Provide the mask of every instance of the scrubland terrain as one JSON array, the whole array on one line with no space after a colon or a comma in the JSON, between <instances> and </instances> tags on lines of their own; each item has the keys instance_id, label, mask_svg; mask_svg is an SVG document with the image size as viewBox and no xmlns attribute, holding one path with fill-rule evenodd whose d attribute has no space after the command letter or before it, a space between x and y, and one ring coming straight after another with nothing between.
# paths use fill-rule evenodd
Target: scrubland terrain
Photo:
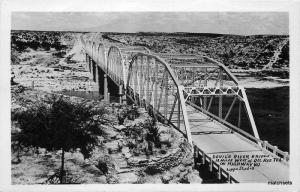
<instances>
[{"instance_id":1,"label":"scrubland terrain","mask_svg":"<svg viewBox=\"0 0 300 192\"><path fill-rule=\"evenodd\" d=\"M34 111L35 118L31 124L38 129L47 129L49 122L51 125L51 112L47 112L55 103L49 103L49 98L62 96L65 102L70 103L76 108L77 105L82 105L91 109L98 108L100 114L93 115L87 120L81 122L79 126L91 125L96 133L88 132L98 143L93 147L88 147L90 155L86 157L83 149L77 147L64 151L64 166L65 174L63 183L79 184L84 183L96 183L100 184L109 183L202 183L197 170L193 169L193 156L190 148L183 136L171 128L154 121L144 110L125 105L119 105L115 103L109 104L96 100L64 95L63 90L71 90L79 92L86 92L93 91L96 86L91 80L91 76L87 68L83 51L79 39L80 33L34 32L12 32L12 55L11 59L12 71L11 87L12 99L12 125L11 129L12 139L12 184L55 184L60 183L60 173L62 150L55 148L56 143L45 144L45 141L39 140L33 142L31 138L37 137L41 131L32 129L26 130L24 124L24 118L21 122L20 117L26 118L30 112ZM59 143L69 136L65 135L55 142ZM33 119L25 119L26 124ZM71 142L67 146L75 144Z\"/></svg>"},{"instance_id":2,"label":"scrubland terrain","mask_svg":"<svg viewBox=\"0 0 300 192\"><path fill-rule=\"evenodd\" d=\"M96 90L95 83L91 81L91 75L85 62L85 56L78 38L84 33L63 32L12 31L11 54L11 64L12 76L11 80L12 104L12 184L55 184L60 182L58 174L61 164L62 150L39 146L39 140L35 145L24 146L19 140L24 132L18 118L18 114L29 111L35 107L37 103L47 103L47 97L62 95L65 101L72 103L72 105L83 104L88 107L101 109L103 115L94 115L79 125L93 124L98 133L88 133L97 139L98 145L91 149L89 157L85 157L83 152L79 147L65 152L65 167L66 173L64 183L202 183L198 171L194 169L193 156L186 140L170 127L166 126L154 121L144 110L125 105L109 104L96 100L64 95L64 91L84 92L88 93ZM210 34L189 34L143 33L131 34L109 33L98 33L97 37L110 44L135 45L147 46L153 53L169 53L207 55L227 65L238 77L242 84L248 87L274 87L288 85L289 69L289 45L287 36L241 36ZM282 43L282 48L275 58L271 69L263 69L268 64ZM88 36L94 36L91 32Z\"/></svg>"},{"instance_id":3,"label":"scrubland terrain","mask_svg":"<svg viewBox=\"0 0 300 192\"><path fill-rule=\"evenodd\" d=\"M255 35L251 36L226 35L218 34L213 34L165 33L139 33L129 34L107 33L106 36L108 37L129 45L140 45L148 47L151 50L157 53L168 53L189 54L206 55L215 59L223 63L233 69L240 68L249 69L262 69L269 61L280 43L288 38L288 36ZM283 49L278 59L273 66L275 68L287 68L289 65L289 42L284 42Z\"/></svg>"},{"instance_id":4,"label":"scrubland terrain","mask_svg":"<svg viewBox=\"0 0 300 192\"><path fill-rule=\"evenodd\" d=\"M283 86L289 85L289 36L261 35L244 36L234 35L210 34L188 33L142 33L104 33L104 37L108 39L113 39L127 45L145 46L155 53L191 54L198 55L206 55L226 65L239 79L242 85L246 87L253 87L261 88ZM266 68L267 65L272 66L271 68Z\"/></svg>"},{"instance_id":5,"label":"scrubland terrain","mask_svg":"<svg viewBox=\"0 0 300 192\"><path fill-rule=\"evenodd\" d=\"M47 32L18 32L12 33L12 42L11 57L12 77L16 83L20 83L25 86L33 86L39 90L52 91L74 90L77 91L91 91L92 87L89 79L90 75L86 68L86 64L84 58L84 54L79 41L78 40L80 33Z\"/></svg>"}]
</instances>

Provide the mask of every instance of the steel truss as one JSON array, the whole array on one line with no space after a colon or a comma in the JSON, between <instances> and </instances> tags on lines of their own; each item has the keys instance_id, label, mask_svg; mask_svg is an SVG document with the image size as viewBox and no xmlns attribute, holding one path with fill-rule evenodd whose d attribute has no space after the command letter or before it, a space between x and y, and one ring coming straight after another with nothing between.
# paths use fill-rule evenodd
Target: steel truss
<instances>
[{"instance_id":1,"label":"steel truss","mask_svg":"<svg viewBox=\"0 0 300 192\"><path fill-rule=\"evenodd\" d=\"M123 94L132 102L144 108L158 120L171 125L185 135L190 144L193 145L192 136L190 128L190 121L196 121L191 119L189 120L187 108L189 106L213 120L226 126L231 131L236 132L265 149L285 159L289 159L289 155L276 147L271 145L265 141L260 140L256 125L251 110L244 87L240 86L235 76L230 72L228 68L221 63L213 59L206 56L189 56L180 55L180 58L187 59L195 59L199 62L190 65L178 64L169 64L162 58L170 59L175 55L167 54L160 54L160 56L151 53L147 48L140 47L122 47L111 46L107 49L103 44L85 40L81 36L81 41L84 49L87 55L87 61L90 57L122 90ZM251 134L243 130L241 126L242 117L242 112L246 113L253 133ZM230 123L228 120L234 111L238 111L238 116L236 124ZM224 98L231 99L228 109L225 112L225 107ZM217 100L218 110L212 110L212 104Z\"/></svg>"}]
</instances>

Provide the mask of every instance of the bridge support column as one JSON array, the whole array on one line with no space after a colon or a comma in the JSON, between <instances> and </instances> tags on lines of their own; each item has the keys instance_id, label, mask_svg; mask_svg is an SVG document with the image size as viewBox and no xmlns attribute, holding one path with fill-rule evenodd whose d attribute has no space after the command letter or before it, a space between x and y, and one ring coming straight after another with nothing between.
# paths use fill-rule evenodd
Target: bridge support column
<instances>
[{"instance_id":1,"label":"bridge support column","mask_svg":"<svg viewBox=\"0 0 300 192\"><path fill-rule=\"evenodd\" d=\"M89 62L88 63L89 71L90 73L92 69L92 60L89 56L89 60L88 58Z\"/></svg>"},{"instance_id":2,"label":"bridge support column","mask_svg":"<svg viewBox=\"0 0 300 192\"><path fill-rule=\"evenodd\" d=\"M123 104L123 94L124 96L123 90L123 86L121 86L123 85L119 86L119 90L118 94L119 100L119 104Z\"/></svg>"},{"instance_id":3,"label":"bridge support column","mask_svg":"<svg viewBox=\"0 0 300 192\"><path fill-rule=\"evenodd\" d=\"M104 74L104 84L103 82L104 86L104 100L105 102L109 102L109 100L108 96L109 98L108 93L108 85L107 74Z\"/></svg>"},{"instance_id":4,"label":"bridge support column","mask_svg":"<svg viewBox=\"0 0 300 192\"><path fill-rule=\"evenodd\" d=\"M122 104L127 104L127 100L126 93L123 93L122 98Z\"/></svg>"},{"instance_id":5,"label":"bridge support column","mask_svg":"<svg viewBox=\"0 0 300 192\"><path fill-rule=\"evenodd\" d=\"M96 74L97 68L96 70L97 67L95 62L93 60L92 62L92 69L93 81L96 82L97 81L96 78Z\"/></svg>"},{"instance_id":6,"label":"bridge support column","mask_svg":"<svg viewBox=\"0 0 300 192\"><path fill-rule=\"evenodd\" d=\"M96 63L95 66L96 64L95 69L95 77L96 89L99 93L100 90L99 77L99 69Z\"/></svg>"}]
</instances>

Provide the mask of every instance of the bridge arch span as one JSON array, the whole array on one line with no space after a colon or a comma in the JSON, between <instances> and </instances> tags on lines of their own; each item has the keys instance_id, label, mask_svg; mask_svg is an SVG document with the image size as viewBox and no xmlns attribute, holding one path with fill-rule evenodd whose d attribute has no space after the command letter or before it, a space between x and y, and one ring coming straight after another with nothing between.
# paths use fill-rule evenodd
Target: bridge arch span
<instances>
[{"instance_id":1,"label":"bridge arch span","mask_svg":"<svg viewBox=\"0 0 300 192\"><path fill-rule=\"evenodd\" d=\"M105 71L107 70L106 59L105 48L103 44L101 43L99 43L97 49L97 56L96 60L99 66Z\"/></svg>"},{"instance_id":2,"label":"bridge arch span","mask_svg":"<svg viewBox=\"0 0 300 192\"><path fill-rule=\"evenodd\" d=\"M126 70L125 68L123 56L120 49L119 48L115 46L111 46L109 49L107 56L107 72L114 82L121 86L122 85L125 87L126 78L125 73L126 75Z\"/></svg>"},{"instance_id":3,"label":"bridge arch span","mask_svg":"<svg viewBox=\"0 0 300 192\"><path fill-rule=\"evenodd\" d=\"M183 86L179 84L177 77L174 74L169 64L157 56L145 53L137 53L131 60L129 64L126 88L126 94L131 101L147 109L149 113L153 115L156 119L164 122L170 124L187 137L188 141L192 144L191 132L186 111L185 103L180 102L184 100L183 91Z\"/></svg>"},{"instance_id":4,"label":"bridge arch span","mask_svg":"<svg viewBox=\"0 0 300 192\"><path fill-rule=\"evenodd\" d=\"M93 41L91 49L92 55L93 60L96 61L98 60L96 60L97 56L96 47L96 43L94 42Z\"/></svg>"}]
</instances>

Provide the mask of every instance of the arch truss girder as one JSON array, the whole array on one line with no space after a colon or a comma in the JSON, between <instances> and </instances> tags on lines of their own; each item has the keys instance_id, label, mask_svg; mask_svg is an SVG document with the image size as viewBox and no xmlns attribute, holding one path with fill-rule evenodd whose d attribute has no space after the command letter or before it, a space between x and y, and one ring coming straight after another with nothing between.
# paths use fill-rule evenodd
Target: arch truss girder
<instances>
[{"instance_id":1,"label":"arch truss girder","mask_svg":"<svg viewBox=\"0 0 300 192\"><path fill-rule=\"evenodd\" d=\"M187 103L198 109L212 118L223 124L231 125L241 130L242 120L242 114L246 113L254 136L255 137L254 141L259 138L257 130L247 97L244 93L244 88L238 85L238 81L236 79L225 66L211 59L204 58L210 62L216 66L212 67L208 66L204 67L200 65L191 67L187 66L179 67L175 68L175 73L179 80L184 86L184 98ZM236 122L229 121L231 115L238 110L238 117Z\"/></svg>"},{"instance_id":2,"label":"arch truss girder","mask_svg":"<svg viewBox=\"0 0 300 192\"><path fill-rule=\"evenodd\" d=\"M107 61L107 73L112 79L115 82L119 85L124 85L126 81L126 77L125 75L127 72L124 65L124 58L119 48L115 46L110 47L110 48L108 52Z\"/></svg>"},{"instance_id":3,"label":"arch truss girder","mask_svg":"<svg viewBox=\"0 0 300 192\"><path fill-rule=\"evenodd\" d=\"M180 101L184 101L183 92L183 86L179 85L177 80L172 70L169 65L159 58L153 55L142 53L137 53L132 59L129 65L126 92L127 96L135 103L140 106L144 107L157 119L172 125L185 135L192 145L191 136L185 103Z\"/></svg>"}]
</instances>

